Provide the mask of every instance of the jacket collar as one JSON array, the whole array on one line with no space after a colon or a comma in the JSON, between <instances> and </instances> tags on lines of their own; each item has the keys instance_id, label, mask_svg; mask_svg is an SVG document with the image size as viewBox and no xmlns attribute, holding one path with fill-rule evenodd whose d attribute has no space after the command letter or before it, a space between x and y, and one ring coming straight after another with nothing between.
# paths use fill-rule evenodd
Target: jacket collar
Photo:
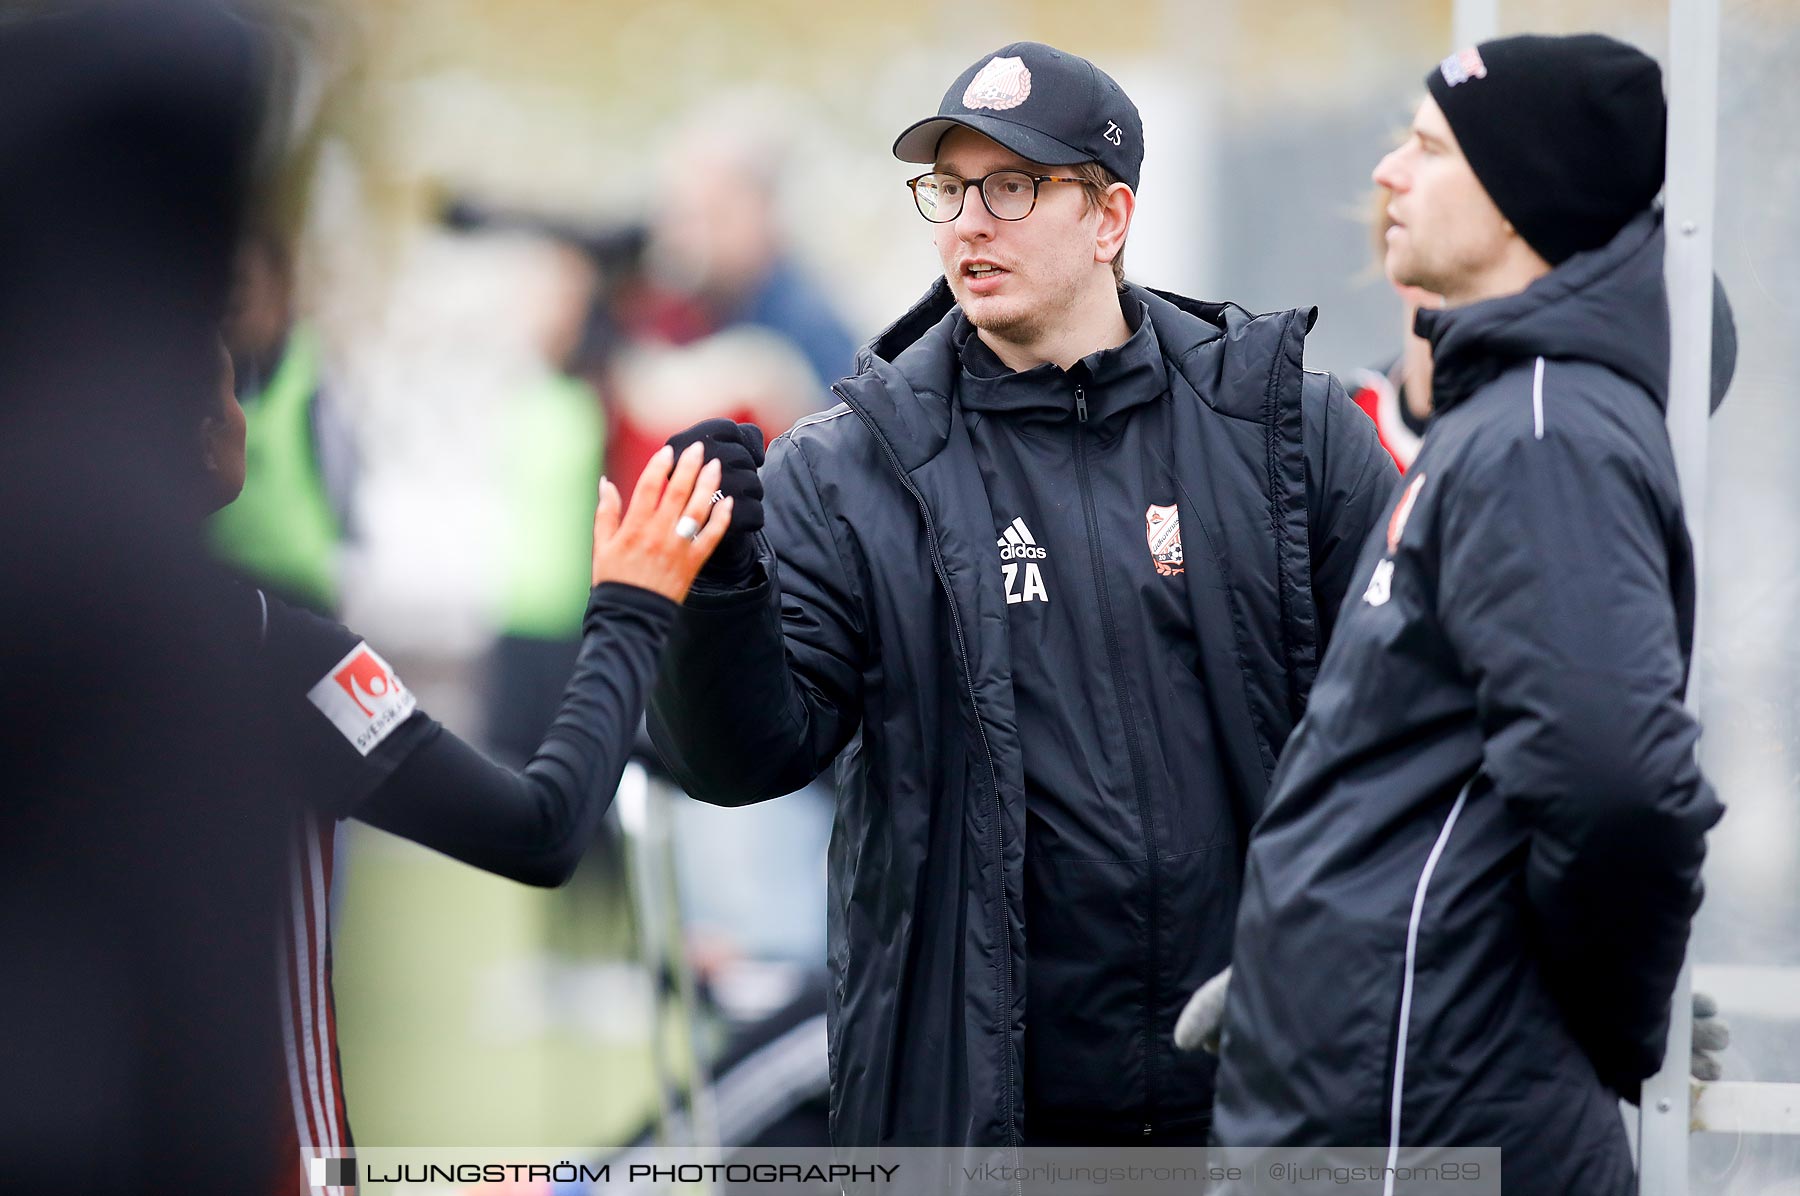
<instances>
[{"instance_id":1,"label":"jacket collar","mask_svg":"<svg viewBox=\"0 0 1800 1196\"><path fill-rule=\"evenodd\" d=\"M1668 310L1663 275L1664 242L1661 213L1651 209L1628 223L1608 244L1573 256L1517 293L1449 309L1420 309L1415 329L1433 345L1433 402L1438 413L1451 409L1518 362L1540 356L1555 360L1582 360L1602 365L1638 384L1660 407L1666 406L1670 346Z\"/></svg>"},{"instance_id":2,"label":"jacket collar","mask_svg":"<svg viewBox=\"0 0 1800 1196\"><path fill-rule=\"evenodd\" d=\"M1146 305L1138 300L1125 308L1130 335L1123 344L1091 353L1065 370L1049 362L1021 372L1008 369L960 314L952 335L959 348L960 369L957 396L964 409L1061 423L1075 415L1075 389L1082 389L1089 422L1103 424L1113 415L1158 399L1167 389L1167 375L1160 345Z\"/></svg>"},{"instance_id":3,"label":"jacket collar","mask_svg":"<svg viewBox=\"0 0 1800 1196\"><path fill-rule=\"evenodd\" d=\"M833 389L891 445L902 467L910 471L941 452L949 434L951 402L962 370L956 335L962 317L946 281L940 276L909 310L857 352L857 373ZM1223 338L1234 343L1246 337L1257 319L1234 304L1204 302L1128 284L1121 302L1141 305L1165 369L1178 368L1204 347Z\"/></svg>"}]
</instances>

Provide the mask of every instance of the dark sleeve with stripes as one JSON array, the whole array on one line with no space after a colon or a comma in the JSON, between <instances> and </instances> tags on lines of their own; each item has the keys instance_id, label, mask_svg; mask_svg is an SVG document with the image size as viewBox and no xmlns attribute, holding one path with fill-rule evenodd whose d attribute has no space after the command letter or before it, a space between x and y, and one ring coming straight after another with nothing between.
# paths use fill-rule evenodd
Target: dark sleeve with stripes
<instances>
[{"instance_id":1,"label":"dark sleeve with stripes","mask_svg":"<svg viewBox=\"0 0 1800 1196\"><path fill-rule=\"evenodd\" d=\"M351 811L359 819L487 871L529 884L553 887L567 880L594 837L627 762L661 650L676 609L674 602L636 587L608 582L595 589L585 617L583 644L557 714L533 758L517 772L495 762L429 719L420 740L368 799Z\"/></svg>"}]
</instances>

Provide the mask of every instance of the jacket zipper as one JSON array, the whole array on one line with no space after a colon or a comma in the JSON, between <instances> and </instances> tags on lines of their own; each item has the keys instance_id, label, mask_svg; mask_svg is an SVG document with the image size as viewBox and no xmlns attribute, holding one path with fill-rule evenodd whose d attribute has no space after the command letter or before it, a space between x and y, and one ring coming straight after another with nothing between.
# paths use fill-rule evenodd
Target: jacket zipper
<instances>
[{"instance_id":1,"label":"jacket zipper","mask_svg":"<svg viewBox=\"0 0 1800 1196\"><path fill-rule=\"evenodd\" d=\"M1406 1051L1416 970L1417 941L1429 884L1474 782L1472 777L1458 795L1427 858L1416 887L1410 915L1405 947L1400 1007L1396 1030L1393 1080L1391 1085L1390 1136L1384 1196L1393 1196L1395 1170L1398 1165Z\"/></svg>"},{"instance_id":2,"label":"jacket zipper","mask_svg":"<svg viewBox=\"0 0 1800 1196\"><path fill-rule=\"evenodd\" d=\"M1157 1029L1160 916L1159 910L1160 882L1157 841L1145 776L1146 772L1106 582L1104 555L1088 466L1086 425L1089 413L1083 384L1075 386L1076 428L1076 465L1105 646L1121 718L1146 847L1148 952L1145 961L1145 1000L1143 1020L1146 1119L1142 1136L1151 1137L1158 1093L1157 1072Z\"/></svg>"},{"instance_id":3,"label":"jacket zipper","mask_svg":"<svg viewBox=\"0 0 1800 1196\"><path fill-rule=\"evenodd\" d=\"M980 709L963 627L935 533L935 525L927 501L901 465L891 445L871 418L835 385L831 391L858 416L881 449L897 479L914 498L922 514L934 571L946 596L963 677L975 716L975 725L989 770L992 805L989 839L994 862L998 932L1001 948L1001 971L1000 1014L1004 1044L1005 1078L1005 1120L1009 1147L1019 1146L1015 1099L1017 1068L1010 1018L1013 1001L1013 978L1010 936L1010 914L1005 895L1003 843L1001 829L1002 810L997 767L980 716ZM1019 1191L1022 1181L1014 1179L1013 1191Z\"/></svg>"}]
</instances>

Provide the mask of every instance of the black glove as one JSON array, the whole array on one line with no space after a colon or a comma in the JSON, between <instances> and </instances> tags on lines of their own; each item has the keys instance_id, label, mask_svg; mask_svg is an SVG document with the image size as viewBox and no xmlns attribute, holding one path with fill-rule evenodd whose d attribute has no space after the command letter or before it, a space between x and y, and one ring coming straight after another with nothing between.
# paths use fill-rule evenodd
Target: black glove
<instances>
[{"instance_id":1,"label":"black glove","mask_svg":"<svg viewBox=\"0 0 1800 1196\"><path fill-rule=\"evenodd\" d=\"M753 534L764 526L763 490L758 471L764 460L764 437L761 429L753 423L738 423L722 418L712 418L699 423L670 437L667 443L678 456L693 443L702 442L706 459L720 461L722 469L719 492L734 501L730 528L698 575L703 580L718 587L744 586L754 578L756 557Z\"/></svg>"}]
</instances>

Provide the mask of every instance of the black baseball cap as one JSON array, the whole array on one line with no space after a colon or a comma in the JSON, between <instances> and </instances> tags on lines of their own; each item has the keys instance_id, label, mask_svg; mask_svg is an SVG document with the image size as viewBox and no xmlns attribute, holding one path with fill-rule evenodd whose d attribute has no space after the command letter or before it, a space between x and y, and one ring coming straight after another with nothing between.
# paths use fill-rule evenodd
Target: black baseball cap
<instances>
[{"instance_id":1,"label":"black baseball cap","mask_svg":"<svg viewBox=\"0 0 1800 1196\"><path fill-rule=\"evenodd\" d=\"M1104 166L1133 189L1137 188L1143 155L1142 122L1137 108L1114 80L1085 59L1036 42L1015 42L983 56L960 75L943 96L937 115L912 124L897 138L892 151L902 162L934 163L939 143L951 128L961 126L982 134L1019 155L1046 165L1070 165L1092 161Z\"/></svg>"}]
</instances>

